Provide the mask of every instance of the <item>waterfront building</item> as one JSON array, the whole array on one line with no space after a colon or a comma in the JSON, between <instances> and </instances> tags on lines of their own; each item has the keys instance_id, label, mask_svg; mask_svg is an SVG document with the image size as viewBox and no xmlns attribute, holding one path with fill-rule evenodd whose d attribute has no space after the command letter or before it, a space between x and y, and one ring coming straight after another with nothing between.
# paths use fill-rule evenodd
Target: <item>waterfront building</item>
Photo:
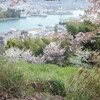
<instances>
[{"instance_id":1,"label":"waterfront building","mask_svg":"<svg viewBox=\"0 0 100 100\"><path fill-rule=\"evenodd\" d=\"M1 36L0 39L0 44L5 45L4 41L4 37Z\"/></svg>"}]
</instances>

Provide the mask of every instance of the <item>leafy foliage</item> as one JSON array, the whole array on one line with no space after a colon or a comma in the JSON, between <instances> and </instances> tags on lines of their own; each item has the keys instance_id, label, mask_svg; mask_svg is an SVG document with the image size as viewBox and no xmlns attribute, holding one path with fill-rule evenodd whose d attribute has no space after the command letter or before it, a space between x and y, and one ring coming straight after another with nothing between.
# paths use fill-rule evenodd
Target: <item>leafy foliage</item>
<instances>
[{"instance_id":1,"label":"leafy foliage","mask_svg":"<svg viewBox=\"0 0 100 100\"><path fill-rule=\"evenodd\" d=\"M68 22L70 23L67 23L67 28L68 32L72 34L73 35L78 34L79 30L79 28L77 24L72 22Z\"/></svg>"},{"instance_id":2,"label":"leafy foliage","mask_svg":"<svg viewBox=\"0 0 100 100\"><path fill-rule=\"evenodd\" d=\"M46 45L50 43L50 40L45 38L40 39L42 38L33 38L35 39L28 37L23 40L21 39L17 41L17 47L19 47L21 49L30 49L33 53L35 56L36 56L43 53L43 47L44 49Z\"/></svg>"},{"instance_id":3,"label":"leafy foliage","mask_svg":"<svg viewBox=\"0 0 100 100\"><path fill-rule=\"evenodd\" d=\"M98 38L99 39L94 39L94 41L93 42L89 41L86 43L82 43L82 44L84 47L84 49L89 49L93 51L100 51L100 39Z\"/></svg>"},{"instance_id":4,"label":"leafy foliage","mask_svg":"<svg viewBox=\"0 0 100 100\"><path fill-rule=\"evenodd\" d=\"M1 20L3 18L11 18L20 17L20 12L15 10L16 9L12 9L8 8L7 11L1 12L0 11L0 16Z\"/></svg>"},{"instance_id":5,"label":"leafy foliage","mask_svg":"<svg viewBox=\"0 0 100 100\"><path fill-rule=\"evenodd\" d=\"M89 61L88 60L91 52L87 51L76 51L73 56L70 56L69 59L69 63L75 66L85 66L89 67Z\"/></svg>"},{"instance_id":6,"label":"leafy foliage","mask_svg":"<svg viewBox=\"0 0 100 100\"><path fill-rule=\"evenodd\" d=\"M65 49L63 48L64 49L61 48L59 43L53 42L52 42L47 46L46 47L43 52L44 52L44 55L46 59L47 64L48 63L57 64L57 65L64 66L64 60L65 56L64 58Z\"/></svg>"},{"instance_id":7,"label":"leafy foliage","mask_svg":"<svg viewBox=\"0 0 100 100\"><path fill-rule=\"evenodd\" d=\"M12 39L11 39L7 40L7 42L6 49L16 46L16 40Z\"/></svg>"},{"instance_id":8,"label":"leafy foliage","mask_svg":"<svg viewBox=\"0 0 100 100\"><path fill-rule=\"evenodd\" d=\"M68 32L72 34L73 35L78 34L80 32L85 32L83 33L90 32L91 32L98 28L98 25L91 23L93 22L87 21L83 21L85 22L68 22L66 26L67 26L67 28Z\"/></svg>"},{"instance_id":9,"label":"leafy foliage","mask_svg":"<svg viewBox=\"0 0 100 100\"><path fill-rule=\"evenodd\" d=\"M5 18L9 18L20 17L20 12L15 10L16 9L12 9L8 8L7 11L4 12L4 14Z\"/></svg>"}]
</instances>

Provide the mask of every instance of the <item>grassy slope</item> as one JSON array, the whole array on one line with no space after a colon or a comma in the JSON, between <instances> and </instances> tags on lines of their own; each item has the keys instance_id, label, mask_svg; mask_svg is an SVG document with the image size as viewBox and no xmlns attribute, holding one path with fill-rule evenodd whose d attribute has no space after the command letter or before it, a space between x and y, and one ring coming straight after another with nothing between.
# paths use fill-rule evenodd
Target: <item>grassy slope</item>
<instances>
[{"instance_id":1,"label":"grassy slope","mask_svg":"<svg viewBox=\"0 0 100 100\"><path fill-rule=\"evenodd\" d=\"M78 72L79 68L73 67L67 66L69 67L59 67L55 65L49 64L35 65L30 64L23 62L18 63L16 66L18 66L18 68L22 70L24 72L24 76L25 80L37 80L38 78L50 80L48 79L55 79L60 80L65 83L67 83L67 81L71 76L76 74Z\"/></svg>"},{"instance_id":2,"label":"grassy slope","mask_svg":"<svg viewBox=\"0 0 100 100\"><path fill-rule=\"evenodd\" d=\"M34 65L26 63L27 62L18 62L20 63L15 63L14 66L7 66L7 64L4 64L3 69L0 74L1 74L1 89L3 90L5 87L7 91L11 88L16 85L18 88L18 90L22 89L20 95L21 93L22 97L29 95L32 95L34 91L31 87L32 84L30 84L31 82L34 83L39 78L41 78L41 80L58 80L65 84L65 87L63 91L61 87L59 89L57 86L58 84L56 85L54 89L58 91L57 92L62 93L64 90L67 91L67 95L65 97L65 100L67 100L66 98L70 98L68 100L86 100L93 100L95 99L91 99L91 95L92 95L97 98L97 99L95 100L99 100L98 98L99 98L99 80L98 82L99 76L98 79L96 80L95 80L99 75L99 71L96 69L97 70L92 69L88 71L88 69L86 68L81 70L80 69L81 68L68 66L64 67L58 67L57 65L49 64ZM21 82L17 80L21 79L19 78L22 73L24 74L24 82L29 83L28 85L24 87L23 83L19 83ZM50 93L51 94L56 93L54 92L51 93L48 89L44 91L48 94ZM76 76L73 78L76 80L69 80L72 75ZM10 92L8 91L9 94L11 91L12 93L11 96L15 94L16 93L11 90ZM16 69L21 70L21 74L20 75L19 71L15 71L18 70ZM89 92L90 94L85 95L86 91L87 93ZM18 95L19 92L17 90L16 94ZM71 81L72 84L71 85L69 84L71 83L67 81ZM91 74L93 71L94 75ZM4 73L7 71L7 72L5 75ZM3 63L1 59L2 65ZM14 87L15 89L16 91L16 87ZM8 84L4 84L7 83L8 81ZM79 72L79 75L77 74ZM86 76L89 75L89 77ZM3 92L1 91L0 91L1 93ZM10 69L12 70L7 70ZM8 72L11 71L10 73ZM10 81L9 79L10 76ZM95 74L94 72L95 70ZM63 85L62 83L61 85ZM82 89L81 87L82 85ZM96 96L98 95L98 97ZM3 71L5 72L2 72ZM91 73L88 73L89 72ZM22 79L23 81L23 78ZM12 83L13 82L15 83ZM69 91L70 90L72 91Z\"/></svg>"}]
</instances>

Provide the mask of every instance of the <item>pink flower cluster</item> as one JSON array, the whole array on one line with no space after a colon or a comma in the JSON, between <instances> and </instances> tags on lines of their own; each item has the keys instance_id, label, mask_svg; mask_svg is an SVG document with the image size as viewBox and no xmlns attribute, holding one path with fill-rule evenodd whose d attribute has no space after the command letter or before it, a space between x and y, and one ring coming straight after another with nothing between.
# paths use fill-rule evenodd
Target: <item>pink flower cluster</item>
<instances>
[{"instance_id":1,"label":"pink flower cluster","mask_svg":"<svg viewBox=\"0 0 100 100\"><path fill-rule=\"evenodd\" d=\"M18 48L11 48L5 51L5 55L4 53L5 58L9 59L8 60L8 61L13 62L24 61L29 62L33 64L37 64L48 63L54 63L59 65L63 65L62 61L63 63L65 56L64 58L65 49L63 49L60 47L60 43L52 42L50 44L45 47L43 51L43 55L38 55L37 57L33 55L31 51L30 50L24 51L25 50L21 50Z\"/></svg>"},{"instance_id":2,"label":"pink flower cluster","mask_svg":"<svg viewBox=\"0 0 100 100\"><path fill-rule=\"evenodd\" d=\"M52 42L47 46L46 47L43 52L44 52L45 59L47 63L51 63L61 65L59 66L63 66L64 63L63 63L65 56L64 55L65 51L64 47L63 50L60 46L60 43Z\"/></svg>"}]
</instances>

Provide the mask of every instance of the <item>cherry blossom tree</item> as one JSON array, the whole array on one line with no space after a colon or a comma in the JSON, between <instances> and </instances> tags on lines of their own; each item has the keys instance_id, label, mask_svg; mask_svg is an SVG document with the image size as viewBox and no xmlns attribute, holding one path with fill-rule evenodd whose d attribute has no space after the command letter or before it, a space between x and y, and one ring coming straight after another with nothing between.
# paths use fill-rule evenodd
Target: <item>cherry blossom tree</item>
<instances>
[{"instance_id":1,"label":"cherry blossom tree","mask_svg":"<svg viewBox=\"0 0 100 100\"><path fill-rule=\"evenodd\" d=\"M10 6L14 6L20 2L26 2L28 0L0 0L0 3L3 3L10 2Z\"/></svg>"},{"instance_id":2,"label":"cherry blossom tree","mask_svg":"<svg viewBox=\"0 0 100 100\"><path fill-rule=\"evenodd\" d=\"M100 16L100 0L88 0L91 4L92 2L92 5L89 9L85 10L86 14L88 14L90 16L91 15L93 17L89 17L86 19L96 23L100 23L100 18L97 16ZM85 17L84 17L85 19L87 18Z\"/></svg>"},{"instance_id":3,"label":"cherry blossom tree","mask_svg":"<svg viewBox=\"0 0 100 100\"><path fill-rule=\"evenodd\" d=\"M65 56L64 57L65 52L65 48L62 49L60 46L60 44L55 42L51 42L50 44L46 46L43 52L44 52L44 55L47 63L58 64L56 65L64 66L64 62Z\"/></svg>"},{"instance_id":4,"label":"cherry blossom tree","mask_svg":"<svg viewBox=\"0 0 100 100\"><path fill-rule=\"evenodd\" d=\"M99 12L100 14L100 0L88 0L89 2L93 4L93 5L88 11L91 13L98 13Z\"/></svg>"},{"instance_id":5,"label":"cherry blossom tree","mask_svg":"<svg viewBox=\"0 0 100 100\"><path fill-rule=\"evenodd\" d=\"M20 2L26 2L28 0L12 0L11 4L9 5L12 6L13 6L19 3Z\"/></svg>"}]
</instances>

